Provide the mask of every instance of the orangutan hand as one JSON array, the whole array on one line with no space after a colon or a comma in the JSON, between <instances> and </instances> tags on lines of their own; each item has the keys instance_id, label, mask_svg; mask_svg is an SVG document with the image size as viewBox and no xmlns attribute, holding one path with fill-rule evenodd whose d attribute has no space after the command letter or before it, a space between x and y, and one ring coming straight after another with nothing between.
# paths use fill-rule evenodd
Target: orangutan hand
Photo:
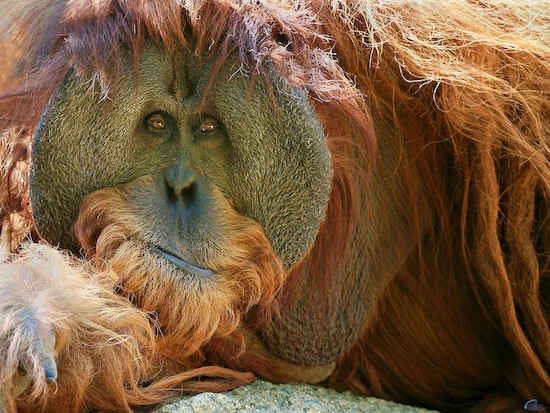
<instances>
[{"instance_id":1,"label":"orangutan hand","mask_svg":"<svg viewBox=\"0 0 550 413\"><path fill-rule=\"evenodd\" d=\"M37 286L32 281L32 270L20 262L14 263L4 263L0 265L0 311L3 316L0 322L0 375L0 400L5 401L15 398L24 392L34 382L36 391L43 389L50 383L55 382L57 378L57 368L54 349L56 339L52 326L41 312L39 300L31 301L27 299Z\"/></svg>"}]
</instances>

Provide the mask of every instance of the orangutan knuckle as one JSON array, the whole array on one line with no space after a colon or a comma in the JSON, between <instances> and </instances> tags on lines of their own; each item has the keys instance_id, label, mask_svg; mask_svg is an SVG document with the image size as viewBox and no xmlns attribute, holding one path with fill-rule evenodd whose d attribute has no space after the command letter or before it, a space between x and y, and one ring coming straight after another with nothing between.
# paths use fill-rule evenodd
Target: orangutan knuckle
<instances>
[{"instance_id":1,"label":"orangutan knuckle","mask_svg":"<svg viewBox=\"0 0 550 413\"><path fill-rule=\"evenodd\" d=\"M11 303L13 304L4 303L0 311L4 317L2 321L0 335L0 362L3 366L0 373L0 399L6 400L15 398L26 391L31 386L36 389L44 389L46 385L55 382L57 378L57 368L54 351L55 343L55 334L53 328L50 324L41 322L33 307L28 307L23 304Z\"/></svg>"}]
</instances>

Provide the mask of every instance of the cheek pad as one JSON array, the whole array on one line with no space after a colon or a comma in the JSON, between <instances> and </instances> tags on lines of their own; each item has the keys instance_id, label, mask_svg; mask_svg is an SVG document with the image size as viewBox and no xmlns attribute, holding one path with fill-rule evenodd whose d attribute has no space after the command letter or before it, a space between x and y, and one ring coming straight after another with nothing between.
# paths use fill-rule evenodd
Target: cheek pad
<instances>
[{"instance_id":1,"label":"cheek pad","mask_svg":"<svg viewBox=\"0 0 550 413\"><path fill-rule=\"evenodd\" d=\"M293 88L276 74L274 70L267 68L270 85L256 80L251 93L248 79L239 80L237 75L220 74L220 79L229 79L224 82L217 82L213 89L218 111L224 114L224 119L234 150L233 172L236 203L239 212L256 220L263 227L267 237L287 268L299 261L311 246L325 214L331 187L332 171L329 153L327 149L323 130L303 92Z\"/></svg>"}]
</instances>

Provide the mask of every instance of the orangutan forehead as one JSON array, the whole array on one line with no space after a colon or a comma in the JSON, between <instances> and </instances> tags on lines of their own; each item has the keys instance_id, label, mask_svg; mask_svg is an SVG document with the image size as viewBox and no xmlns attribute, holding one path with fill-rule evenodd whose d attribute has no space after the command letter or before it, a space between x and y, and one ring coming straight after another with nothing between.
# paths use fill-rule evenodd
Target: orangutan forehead
<instances>
[{"instance_id":1,"label":"orangutan forehead","mask_svg":"<svg viewBox=\"0 0 550 413\"><path fill-rule=\"evenodd\" d=\"M24 74L32 72L34 79L26 79L26 89L31 84L40 89L56 90L68 73L74 70L86 77L98 79L108 84L116 78L121 52L127 47L137 65L143 45L150 40L172 56L184 49L202 58L215 59L220 66L229 55L235 55L244 69L255 75L262 75L267 60L278 70L280 76L293 86L303 89L321 101L337 99L347 100L357 94L354 84L347 77L334 54L332 41L323 34L323 27L308 2L288 1L274 3L267 1L232 1L228 0L192 1L168 0L149 2L110 0L96 0L91 4L86 0L65 1L55 0L57 7L29 11L37 24L31 27L23 20L17 23L31 44Z\"/></svg>"},{"instance_id":2,"label":"orangutan forehead","mask_svg":"<svg viewBox=\"0 0 550 413\"><path fill-rule=\"evenodd\" d=\"M267 2L196 1L183 3L176 0L149 2L144 6L142 2L121 2L110 0L97 0L92 8L87 1L69 2L65 5L60 27L62 33L58 40L62 40L61 47L78 70L88 69L92 67L96 70L108 72L113 68L112 61L121 44L125 44L137 54L147 37L169 52L176 52L183 47L200 56L225 55L236 51L242 62L253 69L259 69L265 58L270 56L272 49L280 47L304 49L312 37L314 20L311 12L302 5L289 4L288 8L271 5Z\"/></svg>"}]
</instances>

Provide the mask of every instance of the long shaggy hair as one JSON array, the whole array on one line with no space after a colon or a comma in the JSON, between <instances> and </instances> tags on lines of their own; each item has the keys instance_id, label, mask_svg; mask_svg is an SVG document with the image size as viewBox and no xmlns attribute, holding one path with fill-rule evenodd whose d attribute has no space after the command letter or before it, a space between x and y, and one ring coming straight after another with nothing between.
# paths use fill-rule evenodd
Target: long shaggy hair
<instances>
[{"instance_id":1,"label":"long shaggy hair","mask_svg":"<svg viewBox=\"0 0 550 413\"><path fill-rule=\"evenodd\" d=\"M357 197L369 180L369 173L356 173L355 164L372 165L376 157L373 122L390 125L403 138L398 142L421 173L408 176L410 221L418 230L417 250L387 286L367 326L361 340L340 360L327 385L395 400L445 409L469 410L475 403L480 411L516 408L531 397L550 400L550 334L548 326L550 295L550 44L548 28L549 1L318 1L129 1L107 0L94 2L57 1L2 3L4 40L19 46L12 52L25 59L12 67L0 108L2 116L0 217L4 223L2 234L14 252L27 236L36 241L29 202L26 170L30 156L29 141L48 100L72 69L102 84L106 95L116 92L116 60L122 43L132 49L137 63L141 44L149 37L171 53L182 45L202 55L218 55L218 68L229 54L237 53L253 79L263 78L262 63L268 59L289 83L307 91L325 128L334 168L334 182L327 215L314 246L302 263L284 276L270 254L262 255L268 244L254 224L236 219L231 230L237 249L213 254L212 266L229 275L222 291L198 283L186 287L210 296L212 316L178 323L181 309L164 306L171 291L183 302L199 299L190 291L173 288L178 279L131 238L138 225L123 207L124 191L105 190L91 196L77 226L77 235L98 273L109 265L123 283L119 292L146 310L163 308L154 327L166 335L161 354L182 364L173 368L196 368L210 360L219 361L224 345L210 347L215 354L203 354L201 348L210 337L217 344L216 330L232 332L243 312L260 303L256 323L266 322L272 302L287 306L294 298L296 281L307 267L316 283L327 285L339 267L351 235L363 224ZM87 399L88 406L121 409L170 396L162 379L152 399L129 396L112 376L105 388L118 395L107 402L98 395ZM429 193L436 213L430 232L419 233L424 212L416 197L420 188ZM224 362L235 368L254 368L247 355ZM140 378L149 374L125 375L125 385L143 393L147 388L137 388ZM269 379L284 379L266 368L256 369ZM230 377L221 367L204 375ZM207 381L212 389L221 389L220 382ZM76 394L86 398L84 383ZM251 379L240 377L225 387ZM153 348L145 333L146 348ZM412 358L426 363L407 363Z\"/></svg>"}]
</instances>

